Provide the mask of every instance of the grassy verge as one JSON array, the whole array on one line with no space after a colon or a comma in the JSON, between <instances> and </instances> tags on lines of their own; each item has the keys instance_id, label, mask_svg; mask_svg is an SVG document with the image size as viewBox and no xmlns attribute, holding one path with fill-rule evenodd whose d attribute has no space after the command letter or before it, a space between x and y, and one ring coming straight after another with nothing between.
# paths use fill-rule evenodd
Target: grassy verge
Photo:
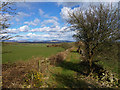
<instances>
[{"instance_id":1,"label":"grassy verge","mask_svg":"<svg viewBox=\"0 0 120 90\"><path fill-rule=\"evenodd\" d=\"M89 70L89 64L84 62L81 57L80 54L79 54L74 51L75 49L73 50L67 54L67 58L63 61L52 68L52 71L49 84L50 87L65 88L98 88L105 87L103 88L110 87L117 87L118 83L116 80L115 83L117 83L112 85L114 86L111 86L111 83L113 83L110 78L112 78L114 77L110 76L114 74L115 76L114 78L116 78L116 73L119 73L113 70L117 69L116 63L113 63L109 62L102 60L104 61L99 61L98 63L94 63L93 66L93 67L95 70L92 75L89 76L90 71ZM103 77L101 74L105 71L104 70L110 71L111 72L107 74L103 73L106 75L107 75L109 76L104 76L104 78ZM107 79L103 79L105 78Z\"/></svg>"},{"instance_id":2,"label":"grassy verge","mask_svg":"<svg viewBox=\"0 0 120 90\"><path fill-rule=\"evenodd\" d=\"M84 66L80 66L79 63L81 62L80 55L78 53L74 52L69 52L69 54L67 54L67 56L65 60L59 64L55 66L53 66L55 67L51 69L52 71L50 80L48 82L50 87L59 88L82 88L97 87L95 86L94 85L89 83L84 80L82 80L84 76L84 75L79 72L82 71L82 67Z\"/></svg>"},{"instance_id":3,"label":"grassy verge","mask_svg":"<svg viewBox=\"0 0 120 90\"><path fill-rule=\"evenodd\" d=\"M113 87L109 85L111 82L108 77L105 79L101 80L99 76L98 76L100 71L100 75L101 74L100 70L105 70L102 68L106 68L108 71L111 70L111 72L117 68L116 63L108 62L108 63L103 60L104 61L99 61L98 63L94 63L94 66L96 69L92 76L89 76L89 64L83 61L80 54L75 51L77 49L73 48L74 49L67 50L61 53L55 55L49 58L33 58L33 60L26 61L26 63L21 63L15 64L6 70L2 70L4 71L3 74L4 75L3 79L5 79L4 85L8 85L11 87L16 87L20 84L17 83L21 83L19 79L23 80L21 86L18 87L29 88L41 88L39 87L46 88L95 88L100 87L98 88L105 87ZM52 61L57 61L57 64L50 64ZM26 77L28 78L24 80L22 79ZM99 65L104 65L101 67L99 67ZM103 73L106 75L108 75L112 73L107 74ZM40 77L38 76L41 76L41 79L39 79ZM13 86L11 83L11 82L14 84ZM39 63L39 62L41 62L40 66ZM16 76L19 74L19 77ZM110 78L112 77L110 76L109 76ZM38 69L41 68L40 70ZM53 60L51 61L49 60ZM27 73L27 77L26 75ZM114 79L113 77L112 79ZM26 83L27 81L27 85ZM24 84L25 82L25 86ZM35 83L35 87L34 85ZM115 87L117 86L113 86ZM46 61L47 60L49 61ZM112 68L114 69L111 69ZM95 75L96 74L98 75ZM10 79L11 78L13 79ZM108 85L110 86L107 86Z\"/></svg>"}]
</instances>

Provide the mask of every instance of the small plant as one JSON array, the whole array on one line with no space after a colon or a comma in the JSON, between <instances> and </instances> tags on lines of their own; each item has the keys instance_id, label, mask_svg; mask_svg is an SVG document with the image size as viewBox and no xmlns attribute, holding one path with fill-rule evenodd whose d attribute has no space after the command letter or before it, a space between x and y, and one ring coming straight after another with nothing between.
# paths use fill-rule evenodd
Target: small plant
<instances>
[{"instance_id":1,"label":"small plant","mask_svg":"<svg viewBox=\"0 0 120 90\"><path fill-rule=\"evenodd\" d=\"M42 86L44 81L43 76L43 74L39 72L34 72L32 71L28 73L25 75L25 82L26 86L23 87L25 87L29 86L30 88L34 87L35 88L41 87Z\"/></svg>"}]
</instances>

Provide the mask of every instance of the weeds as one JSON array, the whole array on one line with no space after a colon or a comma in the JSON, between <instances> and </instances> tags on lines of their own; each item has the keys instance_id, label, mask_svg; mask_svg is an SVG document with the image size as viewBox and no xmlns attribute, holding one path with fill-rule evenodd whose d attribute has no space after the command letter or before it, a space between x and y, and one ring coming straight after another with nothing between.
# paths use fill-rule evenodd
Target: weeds
<instances>
[{"instance_id":1,"label":"weeds","mask_svg":"<svg viewBox=\"0 0 120 90\"><path fill-rule=\"evenodd\" d=\"M73 47L74 46L70 43L62 43L61 46L63 48L66 50Z\"/></svg>"},{"instance_id":2,"label":"weeds","mask_svg":"<svg viewBox=\"0 0 120 90\"><path fill-rule=\"evenodd\" d=\"M27 88L25 87L30 86L30 88L38 88L42 86L44 81L44 77L43 79L44 75L42 73L33 71L28 72L25 76L25 83L24 87Z\"/></svg>"}]
</instances>

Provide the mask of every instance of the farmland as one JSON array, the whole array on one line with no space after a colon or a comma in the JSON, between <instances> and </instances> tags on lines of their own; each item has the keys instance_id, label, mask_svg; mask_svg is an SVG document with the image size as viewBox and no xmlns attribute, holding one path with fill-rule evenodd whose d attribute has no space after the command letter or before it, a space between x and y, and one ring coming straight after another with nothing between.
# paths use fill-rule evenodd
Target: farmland
<instances>
[{"instance_id":1,"label":"farmland","mask_svg":"<svg viewBox=\"0 0 120 90\"><path fill-rule=\"evenodd\" d=\"M86 3L82 2L78 3L72 2L74 3L69 3L68 1L64 2L36 2L30 3L2 2L1 5L2 11L0 26L1 27L0 34L0 46L1 54L0 56L2 60L0 66L2 70L0 74L0 88L33 88L66 88L70 89L75 88L97 88L120 89L120 37L119 32L120 28L119 26L120 12L120 2L116 1L115 2L111 1L105 2L90 2Z\"/></svg>"},{"instance_id":2,"label":"farmland","mask_svg":"<svg viewBox=\"0 0 120 90\"><path fill-rule=\"evenodd\" d=\"M47 57L57 53L58 52L64 51L64 49L60 47L46 47L47 44L30 44L18 43L14 43L10 44L11 43L3 45L2 50L2 62L4 63L11 62L15 62L21 60L27 60L33 57Z\"/></svg>"},{"instance_id":3,"label":"farmland","mask_svg":"<svg viewBox=\"0 0 120 90\"><path fill-rule=\"evenodd\" d=\"M107 83L111 85L114 85L111 87L116 87L117 84L110 84L112 82L105 80L101 81L100 78L101 77L97 78L96 73L99 76L100 73L106 73L106 70L112 73L117 77L118 77L118 68L117 55L118 49L115 44L111 47L110 48L104 51L108 51L110 49L116 54L111 56L113 57L109 57L112 55L110 53L106 55L103 58L103 53L98 56L102 58L95 57L97 58L95 59L99 59L101 60L97 62L93 62L93 68L98 68L94 71L92 76L88 76L89 74L89 68L90 68L88 63L83 61L82 55L81 55L75 51L78 49L74 45L74 43L66 43L58 44L59 47L52 47L54 46L58 46L54 44L43 44L15 43L4 43L3 46L3 72L2 71L3 77L3 87L7 87L22 88L35 88L44 87L44 88L48 87L55 88L55 87L60 88L68 88L77 87L75 88L84 87L106 87ZM33 74L34 81L32 81L31 77ZM105 86L101 83L102 82L106 83ZM39 81L39 78L41 78L41 81ZM117 83L117 80L113 82ZM12 85L11 82L15 84ZM111 49L114 48L114 50ZM107 74L110 75L110 73ZM21 77L16 77L19 76ZM107 76L110 77L112 76ZM19 83L21 84L16 84Z\"/></svg>"}]
</instances>

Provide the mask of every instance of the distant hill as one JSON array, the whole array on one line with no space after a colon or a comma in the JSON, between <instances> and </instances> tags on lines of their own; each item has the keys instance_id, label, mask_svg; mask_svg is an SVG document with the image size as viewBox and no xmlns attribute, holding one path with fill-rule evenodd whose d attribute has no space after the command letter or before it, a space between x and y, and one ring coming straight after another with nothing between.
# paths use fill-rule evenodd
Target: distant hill
<instances>
[{"instance_id":1,"label":"distant hill","mask_svg":"<svg viewBox=\"0 0 120 90\"><path fill-rule=\"evenodd\" d=\"M39 41L26 41L28 40L21 41L9 40L4 40L4 42L12 42L25 43L56 43L69 42L73 42L75 41L62 40L51 40Z\"/></svg>"},{"instance_id":2,"label":"distant hill","mask_svg":"<svg viewBox=\"0 0 120 90\"><path fill-rule=\"evenodd\" d=\"M18 41L12 40L3 40L3 42L16 42Z\"/></svg>"}]
</instances>

